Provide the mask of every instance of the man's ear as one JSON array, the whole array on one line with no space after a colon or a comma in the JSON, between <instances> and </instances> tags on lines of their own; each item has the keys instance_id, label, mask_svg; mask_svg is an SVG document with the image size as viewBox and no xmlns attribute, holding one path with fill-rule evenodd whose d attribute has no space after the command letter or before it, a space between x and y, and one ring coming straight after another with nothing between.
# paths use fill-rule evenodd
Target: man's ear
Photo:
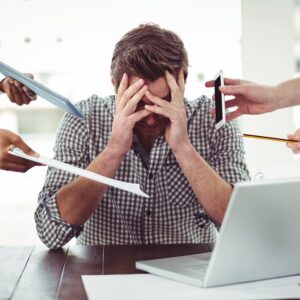
<instances>
[{"instance_id":1,"label":"man's ear","mask_svg":"<svg viewBox=\"0 0 300 300\"><path fill-rule=\"evenodd\" d=\"M116 81L112 76L111 78L111 82L113 86L115 93L117 93L116 85Z\"/></svg>"}]
</instances>

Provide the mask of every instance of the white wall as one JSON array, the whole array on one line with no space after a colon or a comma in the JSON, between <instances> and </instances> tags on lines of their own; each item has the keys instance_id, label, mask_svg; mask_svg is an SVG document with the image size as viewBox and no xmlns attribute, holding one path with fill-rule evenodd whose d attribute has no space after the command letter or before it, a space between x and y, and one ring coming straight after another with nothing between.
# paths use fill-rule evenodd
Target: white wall
<instances>
[{"instance_id":1,"label":"white wall","mask_svg":"<svg viewBox=\"0 0 300 300\"><path fill-rule=\"evenodd\" d=\"M294 15L294 0L242 0L242 54L243 78L257 82L267 84L275 84L279 82L293 77L295 72L294 53L293 54L294 40L293 15ZM285 138L287 133L292 133L294 129L292 108L257 116L245 116L241 121L244 133L259 134L281 137ZM292 158L292 152L282 143L278 143L260 140L246 139L245 143L247 154L247 161L252 174L256 173L258 169L283 162Z\"/></svg>"},{"instance_id":2,"label":"white wall","mask_svg":"<svg viewBox=\"0 0 300 300\"><path fill-rule=\"evenodd\" d=\"M0 60L5 62L24 72L33 72L38 80L75 102L89 96L94 93L104 96L113 92L110 80L109 69L112 52L115 44L127 31L141 23L148 22L158 23L163 27L174 30L181 36L189 53L190 65L186 94L191 99L204 93L210 96L214 91L204 88L204 81L212 78L218 69L222 68L226 73L241 76L241 60L240 37L241 31L240 0L188 0L184 1L164 0L111 0L0 0L1 15L0 22ZM36 233L33 218L38 193L42 186L44 179L45 167L39 167L22 174L0 171L0 244L34 244L39 242ZM54 131L52 135L38 135L31 133L21 136L30 146L42 155L52 156L52 146L54 142ZM17 131L18 120L12 115L17 107L2 96L0 100L0 126ZM53 107L39 97L38 100L28 106L18 108L20 113L37 108L49 109Z\"/></svg>"}]
</instances>

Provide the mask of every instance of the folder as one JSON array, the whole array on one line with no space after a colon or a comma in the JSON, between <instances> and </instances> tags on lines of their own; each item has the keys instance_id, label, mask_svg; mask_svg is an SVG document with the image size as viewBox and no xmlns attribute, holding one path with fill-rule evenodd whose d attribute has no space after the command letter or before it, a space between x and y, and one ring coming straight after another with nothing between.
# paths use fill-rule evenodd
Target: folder
<instances>
[{"instance_id":1,"label":"folder","mask_svg":"<svg viewBox=\"0 0 300 300\"><path fill-rule=\"evenodd\" d=\"M18 71L2 62L0 62L0 72L4 75L12 78L20 82L31 90L38 95L56 106L76 116L81 118L83 117L80 111L66 98L53 91L47 87L36 81L30 78Z\"/></svg>"}]
</instances>

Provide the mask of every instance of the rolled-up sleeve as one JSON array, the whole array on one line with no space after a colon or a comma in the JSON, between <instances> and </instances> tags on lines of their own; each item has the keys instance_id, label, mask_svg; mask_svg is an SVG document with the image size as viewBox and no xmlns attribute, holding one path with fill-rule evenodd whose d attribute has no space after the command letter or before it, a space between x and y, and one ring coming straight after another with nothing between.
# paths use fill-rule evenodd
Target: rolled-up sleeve
<instances>
[{"instance_id":1,"label":"rolled-up sleeve","mask_svg":"<svg viewBox=\"0 0 300 300\"><path fill-rule=\"evenodd\" d=\"M250 180L250 178L247 166L245 162L245 154L243 142L239 135L240 131L237 121L233 120L217 130L214 130L214 136L211 143L212 143L211 147L213 150L209 159L209 163L216 171L219 175L223 177L226 181L232 185L240 181L245 181Z\"/></svg>"},{"instance_id":2,"label":"rolled-up sleeve","mask_svg":"<svg viewBox=\"0 0 300 300\"><path fill-rule=\"evenodd\" d=\"M83 228L83 225L73 225L69 224L62 219L60 215L56 200L57 191L63 186L73 180L76 176L72 174L55 168L49 167L47 171L45 183L42 190L39 195L38 200L38 206L35 213L35 218L37 233L44 244L51 249L59 248L63 246L73 237L79 235ZM54 159L82 168L86 168L89 164L88 149L88 139L89 133L88 124L85 117L81 119L66 113L59 128L54 149L55 154ZM84 116L85 104L79 103L77 106Z\"/></svg>"}]
</instances>

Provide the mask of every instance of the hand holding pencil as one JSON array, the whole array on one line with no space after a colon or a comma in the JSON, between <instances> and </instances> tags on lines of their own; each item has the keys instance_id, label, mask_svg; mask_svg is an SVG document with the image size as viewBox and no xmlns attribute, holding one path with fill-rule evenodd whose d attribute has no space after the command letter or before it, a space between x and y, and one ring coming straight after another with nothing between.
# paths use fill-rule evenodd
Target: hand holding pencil
<instances>
[{"instance_id":1,"label":"hand holding pencil","mask_svg":"<svg viewBox=\"0 0 300 300\"><path fill-rule=\"evenodd\" d=\"M287 135L288 139L293 140L297 141L295 142L287 143L287 146L292 150L294 154L299 154L300 152L300 128L293 133L294 134L289 134Z\"/></svg>"},{"instance_id":2,"label":"hand holding pencil","mask_svg":"<svg viewBox=\"0 0 300 300\"><path fill-rule=\"evenodd\" d=\"M278 142L282 142L286 143L289 148L292 149L293 153L298 154L300 153L300 129L297 129L294 134L289 134L287 135L287 139L274 137L257 135L243 133L237 135L247 138L261 139L266 140Z\"/></svg>"}]
</instances>

